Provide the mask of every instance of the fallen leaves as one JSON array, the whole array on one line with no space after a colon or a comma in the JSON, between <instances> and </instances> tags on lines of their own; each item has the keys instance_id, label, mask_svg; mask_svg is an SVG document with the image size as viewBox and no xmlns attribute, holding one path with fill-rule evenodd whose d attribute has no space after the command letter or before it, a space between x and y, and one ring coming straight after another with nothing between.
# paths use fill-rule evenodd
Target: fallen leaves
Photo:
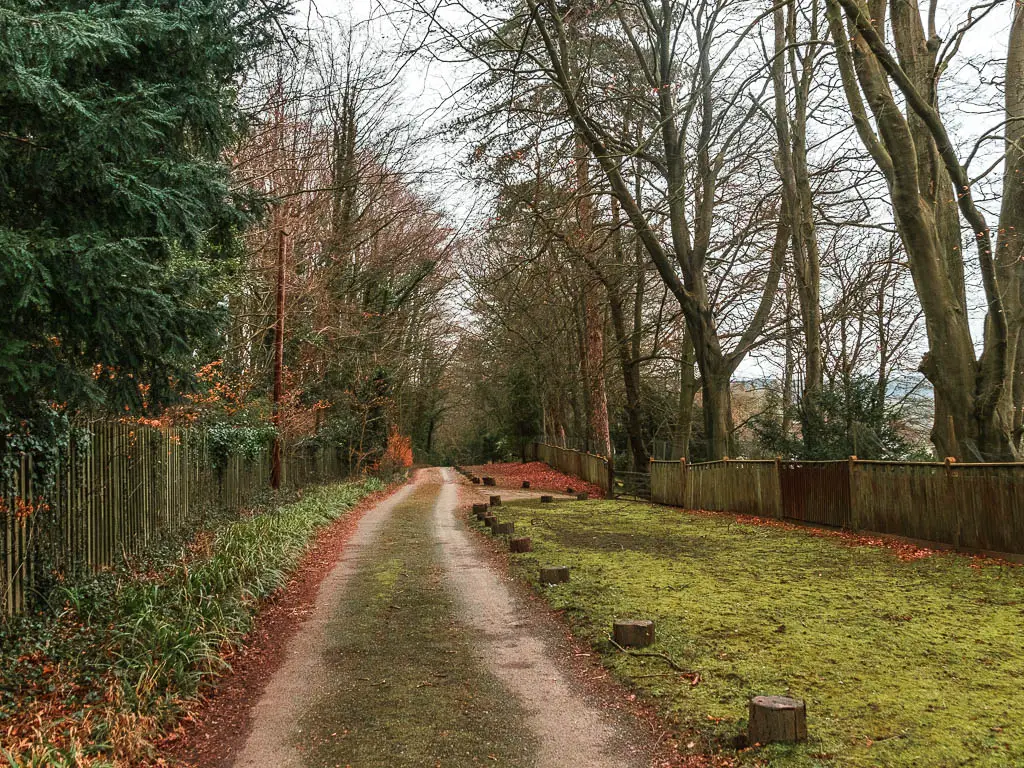
<instances>
[{"instance_id":1,"label":"fallen leaves","mask_svg":"<svg viewBox=\"0 0 1024 768\"><path fill-rule=\"evenodd\" d=\"M515 489L521 488L523 480L531 482L531 490L548 490L558 492L565 492L571 487L573 492L589 494L592 498L603 498L604 493L600 487L554 469L542 462L531 462L527 463L496 463L465 467L466 470L478 475L494 477L498 486Z\"/></svg>"}]
</instances>

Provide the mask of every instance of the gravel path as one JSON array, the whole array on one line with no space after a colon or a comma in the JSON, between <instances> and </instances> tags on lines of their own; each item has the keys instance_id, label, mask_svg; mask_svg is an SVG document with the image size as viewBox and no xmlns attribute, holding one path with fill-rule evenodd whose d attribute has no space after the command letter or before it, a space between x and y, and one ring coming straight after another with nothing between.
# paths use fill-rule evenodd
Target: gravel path
<instances>
[{"instance_id":1,"label":"gravel path","mask_svg":"<svg viewBox=\"0 0 1024 768\"><path fill-rule=\"evenodd\" d=\"M232 764L238 768L290 768L303 765L291 743L292 727L312 696L324 686L326 671L320 650L325 642L325 630L340 601L344 599L346 585L367 555L371 553L379 531L394 510L412 491L414 486L409 485L364 514L338 563L321 584L314 609L292 641L287 652L287 659L274 675L254 708L252 729L243 749Z\"/></svg>"},{"instance_id":2,"label":"gravel path","mask_svg":"<svg viewBox=\"0 0 1024 768\"><path fill-rule=\"evenodd\" d=\"M480 548L454 513L457 505L457 488L450 470L441 470L446 481L435 507L435 533L442 545L448 582L459 598L463 619L476 630L479 640L476 650L481 660L524 704L527 712L527 725L538 739L537 768L563 768L567 766L586 766L590 768L629 768L646 764L623 732L571 684L569 677L556 662L544 629L531 611L517 600L506 582L489 565ZM508 491L502 491L503 497L512 496Z\"/></svg>"},{"instance_id":3,"label":"gravel path","mask_svg":"<svg viewBox=\"0 0 1024 768\"><path fill-rule=\"evenodd\" d=\"M497 765L512 768L638 768L647 764L631 728L609 717L575 680L554 649L551 631L490 564L488 556L457 515L458 489L455 472L434 469L419 471L414 483L365 514L338 564L322 584L315 609L290 644L286 663L276 672L255 707L252 731L234 764L235 768L338 766L360 768Z\"/></svg>"}]
</instances>

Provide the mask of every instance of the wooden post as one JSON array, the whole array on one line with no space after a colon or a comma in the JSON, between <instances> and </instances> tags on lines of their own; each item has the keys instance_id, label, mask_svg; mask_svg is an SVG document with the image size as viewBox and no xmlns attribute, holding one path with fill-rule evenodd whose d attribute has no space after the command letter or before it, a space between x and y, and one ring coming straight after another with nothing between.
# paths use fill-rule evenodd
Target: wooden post
<instances>
[{"instance_id":1,"label":"wooden post","mask_svg":"<svg viewBox=\"0 0 1024 768\"><path fill-rule=\"evenodd\" d=\"M484 524L490 528L493 528L497 523L497 517L488 513L483 519Z\"/></svg>"},{"instance_id":2,"label":"wooden post","mask_svg":"<svg viewBox=\"0 0 1024 768\"><path fill-rule=\"evenodd\" d=\"M473 503L473 512L477 517L479 519L483 519L484 516L488 514L488 505L484 503Z\"/></svg>"},{"instance_id":3,"label":"wooden post","mask_svg":"<svg viewBox=\"0 0 1024 768\"><path fill-rule=\"evenodd\" d=\"M528 537L518 537L516 538L510 538L509 543L510 552L517 553L524 553L532 551L532 540Z\"/></svg>"},{"instance_id":4,"label":"wooden post","mask_svg":"<svg viewBox=\"0 0 1024 768\"><path fill-rule=\"evenodd\" d=\"M962 546L962 524L963 518L960 504L954 502L956 498L952 471L953 465L956 461L955 457L946 457L944 461L944 471L947 488L947 497L951 502L956 514L956 537L955 546L959 547Z\"/></svg>"},{"instance_id":5,"label":"wooden post","mask_svg":"<svg viewBox=\"0 0 1024 768\"><path fill-rule=\"evenodd\" d=\"M487 476L483 476L483 485L488 486L495 486L496 482L495 478Z\"/></svg>"},{"instance_id":6,"label":"wooden post","mask_svg":"<svg viewBox=\"0 0 1024 768\"><path fill-rule=\"evenodd\" d=\"M510 521L506 522L496 522L492 527L492 534L497 536L500 535L504 535L511 536L514 532L514 523Z\"/></svg>"},{"instance_id":7,"label":"wooden post","mask_svg":"<svg viewBox=\"0 0 1024 768\"><path fill-rule=\"evenodd\" d=\"M489 503L491 507L500 506L502 502L500 495L491 495L489 498Z\"/></svg>"},{"instance_id":8,"label":"wooden post","mask_svg":"<svg viewBox=\"0 0 1024 768\"><path fill-rule=\"evenodd\" d=\"M613 639L620 645L626 647L645 647L653 644L655 639L655 630L653 621L647 620L618 620L613 623Z\"/></svg>"},{"instance_id":9,"label":"wooden post","mask_svg":"<svg viewBox=\"0 0 1024 768\"><path fill-rule=\"evenodd\" d=\"M856 454L849 456L848 463L848 479L850 506L849 515L850 513L850 529L859 529L855 507L856 496L854 492L855 474L855 470L857 459Z\"/></svg>"},{"instance_id":10,"label":"wooden post","mask_svg":"<svg viewBox=\"0 0 1024 768\"><path fill-rule=\"evenodd\" d=\"M779 696L755 696L749 702L748 741L751 745L756 744L764 745L779 742L798 742L807 740L806 707L803 700Z\"/></svg>"},{"instance_id":11,"label":"wooden post","mask_svg":"<svg viewBox=\"0 0 1024 768\"><path fill-rule=\"evenodd\" d=\"M528 489L532 486L529 480L526 480L522 481L522 488L524 489Z\"/></svg>"}]
</instances>

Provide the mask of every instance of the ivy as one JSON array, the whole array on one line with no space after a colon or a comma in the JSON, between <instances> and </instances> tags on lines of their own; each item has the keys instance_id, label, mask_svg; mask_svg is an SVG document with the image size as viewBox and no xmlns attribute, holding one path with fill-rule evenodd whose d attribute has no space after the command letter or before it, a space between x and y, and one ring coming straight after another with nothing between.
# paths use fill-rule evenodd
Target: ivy
<instances>
[{"instance_id":1,"label":"ivy","mask_svg":"<svg viewBox=\"0 0 1024 768\"><path fill-rule=\"evenodd\" d=\"M257 459L263 451L267 449L277 434L277 430L271 425L249 426L219 423L208 426L205 432L207 456L212 465L217 468L223 468L231 457L238 456L250 461Z\"/></svg>"}]
</instances>

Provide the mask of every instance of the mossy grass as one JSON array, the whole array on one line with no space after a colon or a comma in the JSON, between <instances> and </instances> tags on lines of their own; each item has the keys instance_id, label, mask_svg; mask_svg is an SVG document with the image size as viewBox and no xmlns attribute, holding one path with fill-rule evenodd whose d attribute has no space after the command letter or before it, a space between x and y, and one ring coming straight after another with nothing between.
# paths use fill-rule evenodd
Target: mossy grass
<instances>
[{"instance_id":1,"label":"mossy grass","mask_svg":"<svg viewBox=\"0 0 1024 768\"><path fill-rule=\"evenodd\" d=\"M533 544L533 552L511 560L516 573L536 584L538 565L555 561L572 567L570 583L539 589L555 607L563 609L577 632L601 651L605 663L623 680L648 694L677 725L694 751L729 751L732 738L744 729L748 698L760 694L783 694L807 700L810 742L741 752L735 756L742 765L804 766L988 766L995 768L1024 765L1024 637L1024 570L947 553L905 562L888 549L856 546L802 532L739 523L732 516L695 514L637 503L592 502L549 505L522 501L506 505L504 513ZM701 676L696 686L659 659L624 656L606 640L613 620L624 616L654 619L658 629L657 649Z\"/></svg>"},{"instance_id":2,"label":"mossy grass","mask_svg":"<svg viewBox=\"0 0 1024 768\"><path fill-rule=\"evenodd\" d=\"M445 584L438 546L433 537L431 516L439 487L424 485L397 507L347 585L343 599L324 636L330 639L324 656L326 688L301 717L296 741L308 767L345 765L353 768L494 765L516 768L533 765L536 746L519 704L472 653L473 632L460 623Z\"/></svg>"},{"instance_id":3,"label":"mossy grass","mask_svg":"<svg viewBox=\"0 0 1024 768\"><path fill-rule=\"evenodd\" d=\"M259 601L283 585L317 530L349 510L363 496L384 486L376 479L309 490L300 501L231 521L216 517L216 526L191 539L171 556L167 550L143 570L127 568L61 586L56 592L60 609L55 615L26 616L0 626L0 758L14 766L135 766L156 755L151 743L186 711L190 700L227 665L223 656L249 632Z\"/></svg>"}]
</instances>

